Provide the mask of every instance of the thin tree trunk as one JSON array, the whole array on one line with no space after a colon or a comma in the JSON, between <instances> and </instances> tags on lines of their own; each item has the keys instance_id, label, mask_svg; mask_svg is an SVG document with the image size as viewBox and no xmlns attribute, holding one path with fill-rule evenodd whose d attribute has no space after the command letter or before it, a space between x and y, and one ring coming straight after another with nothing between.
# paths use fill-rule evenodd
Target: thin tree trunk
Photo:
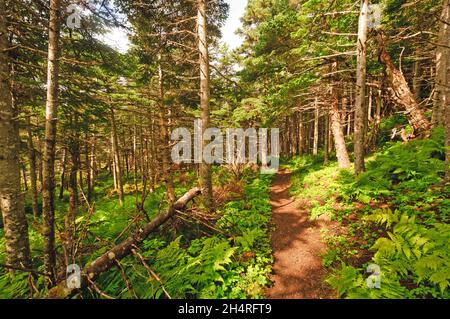
<instances>
[{"instance_id":1,"label":"thin tree trunk","mask_svg":"<svg viewBox=\"0 0 450 319\"><path fill-rule=\"evenodd\" d=\"M60 184L59 199L63 199L64 195L65 183L66 183L65 179L66 171L67 153L67 149L65 147L63 150L63 154L61 166L61 171Z\"/></svg>"},{"instance_id":2,"label":"thin tree trunk","mask_svg":"<svg viewBox=\"0 0 450 319\"><path fill-rule=\"evenodd\" d=\"M315 98L314 109L314 129L313 148L313 155L316 156L317 156L318 152L319 136L319 109L318 98Z\"/></svg>"},{"instance_id":3,"label":"thin tree trunk","mask_svg":"<svg viewBox=\"0 0 450 319\"><path fill-rule=\"evenodd\" d=\"M445 162L445 172L447 180L450 180L450 0L444 0L443 5L443 11L441 17L440 45L438 48L439 59L445 59L445 70L444 67L444 63L442 60L437 73L437 78L439 78L439 103L436 110L437 114L435 117L435 124L439 125L442 121L440 118L440 108L443 108L445 120L445 153L446 157Z\"/></svg>"},{"instance_id":4,"label":"thin tree trunk","mask_svg":"<svg viewBox=\"0 0 450 319\"><path fill-rule=\"evenodd\" d=\"M110 141L111 139L110 146L111 144L110 155L110 164L111 162L110 169L111 173L112 171L114 188L116 191L118 190L117 173L115 157L114 152L114 140L113 133L111 130L111 136Z\"/></svg>"},{"instance_id":5,"label":"thin tree trunk","mask_svg":"<svg viewBox=\"0 0 450 319\"><path fill-rule=\"evenodd\" d=\"M72 257L73 249L74 223L76 217L78 204L78 188L77 177L79 169L80 159L79 144L78 137L79 136L75 135L70 142L69 148L71 157L71 167L69 177L69 209L68 213L65 217L65 226L66 244L65 242L66 256L67 258L66 263L69 264L73 262Z\"/></svg>"},{"instance_id":6,"label":"thin tree trunk","mask_svg":"<svg viewBox=\"0 0 450 319\"><path fill-rule=\"evenodd\" d=\"M161 63L161 54L157 57L159 61L158 68L159 102L159 115L161 135L162 154L162 175L166 188L168 201L170 205L174 203L175 199L174 189L170 165L170 153L169 144L168 127L168 123L167 119L168 113L165 104L164 76Z\"/></svg>"},{"instance_id":7,"label":"thin tree trunk","mask_svg":"<svg viewBox=\"0 0 450 319\"><path fill-rule=\"evenodd\" d=\"M22 169L23 181L23 188L26 193L28 190L28 182L25 166L23 163L20 163L21 171Z\"/></svg>"},{"instance_id":8,"label":"thin tree trunk","mask_svg":"<svg viewBox=\"0 0 450 319\"><path fill-rule=\"evenodd\" d=\"M122 172L120 160L120 154L118 142L117 130L116 121L114 113L114 111L111 107L110 113L111 112L112 135L113 156L115 167L114 171L115 173L117 185L117 189L119 196L119 202L120 206L122 206L124 201L124 194L122 180Z\"/></svg>"},{"instance_id":9,"label":"thin tree trunk","mask_svg":"<svg viewBox=\"0 0 450 319\"><path fill-rule=\"evenodd\" d=\"M375 149L378 142L378 137L380 128L381 120L381 113L382 101L381 90L378 90L378 92L376 100L376 108L374 120L373 133L372 148Z\"/></svg>"},{"instance_id":10,"label":"thin tree trunk","mask_svg":"<svg viewBox=\"0 0 450 319\"><path fill-rule=\"evenodd\" d=\"M90 168L91 182L91 192L94 193L95 186L97 178L97 167L96 154L95 156L96 150L96 142L95 135L93 135L91 141L91 152L90 165L89 170Z\"/></svg>"},{"instance_id":11,"label":"thin tree trunk","mask_svg":"<svg viewBox=\"0 0 450 319\"><path fill-rule=\"evenodd\" d=\"M439 30L439 38L436 50L436 77L434 101L433 107L432 124L433 127L441 125L445 123L446 109L450 101L447 92L450 80L449 71L450 66L448 60L450 41L450 0L444 0L443 3L442 13L440 17Z\"/></svg>"},{"instance_id":12,"label":"thin tree trunk","mask_svg":"<svg viewBox=\"0 0 450 319\"><path fill-rule=\"evenodd\" d=\"M90 156L89 141L88 134L86 134L85 137L85 145L84 143L85 149L85 166L86 174L87 194L87 201L90 203L92 200L92 172L90 160Z\"/></svg>"},{"instance_id":13,"label":"thin tree trunk","mask_svg":"<svg viewBox=\"0 0 450 319\"><path fill-rule=\"evenodd\" d=\"M341 121L342 117L339 111L339 92L337 88L331 83L331 107L330 111L331 129L334 137L336 156L338 160L338 164L340 168L349 168L351 163L349 157L346 145ZM331 72L337 72L337 62L334 62L331 67Z\"/></svg>"},{"instance_id":14,"label":"thin tree trunk","mask_svg":"<svg viewBox=\"0 0 450 319\"><path fill-rule=\"evenodd\" d=\"M209 84L210 80L209 65L208 39L207 30L206 0L197 0L198 8L197 26L198 32L200 75L200 100L202 129L202 151L208 142L203 139L203 134L209 126L210 118L209 102L210 96L210 89ZM202 190L203 203L207 210L211 210L213 205L211 170L211 166L203 161L200 165L200 186Z\"/></svg>"},{"instance_id":15,"label":"thin tree trunk","mask_svg":"<svg viewBox=\"0 0 450 319\"><path fill-rule=\"evenodd\" d=\"M31 198L33 214L35 220L39 213L38 202L37 180L36 167L36 154L33 143L33 137L31 127L31 116L27 116L27 136L28 156L30 168L30 176Z\"/></svg>"},{"instance_id":16,"label":"thin tree trunk","mask_svg":"<svg viewBox=\"0 0 450 319\"><path fill-rule=\"evenodd\" d=\"M132 129L133 139L132 155L133 165L133 179L135 190L135 200L136 206L138 203L138 197L139 191L138 186L137 175L138 171L137 160L137 133L136 120L136 116L134 116L133 119L133 131Z\"/></svg>"},{"instance_id":17,"label":"thin tree trunk","mask_svg":"<svg viewBox=\"0 0 450 319\"><path fill-rule=\"evenodd\" d=\"M38 191L41 192L42 192L43 182L43 158L42 143L42 139L38 136L37 142L38 152L37 160L38 176L39 184ZM39 123L36 124L39 126Z\"/></svg>"},{"instance_id":18,"label":"thin tree trunk","mask_svg":"<svg viewBox=\"0 0 450 319\"><path fill-rule=\"evenodd\" d=\"M328 112L325 116L324 135L324 164L328 164L329 160L329 120L329 116Z\"/></svg>"},{"instance_id":19,"label":"thin tree trunk","mask_svg":"<svg viewBox=\"0 0 450 319\"><path fill-rule=\"evenodd\" d=\"M362 0L358 28L357 53L356 98L355 106L354 143L355 171L356 175L361 174L365 169L365 165L364 161L365 151L364 147L365 143L365 127L367 122L366 109L366 101L365 97L366 93L366 47L368 23L368 0Z\"/></svg>"},{"instance_id":20,"label":"thin tree trunk","mask_svg":"<svg viewBox=\"0 0 450 319\"><path fill-rule=\"evenodd\" d=\"M57 121L58 93L59 61L59 56L60 52L59 45L60 23L61 12L60 11L61 4L60 0L50 0L50 16L48 36L48 52L47 75L46 123L45 124L45 143L43 161L43 184L42 191L43 213L44 257L44 267L47 274L47 286L50 287L55 284L56 262L55 239L55 230L54 225L55 213L54 200L55 178L54 166L55 162L56 131Z\"/></svg>"},{"instance_id":21,"label":"thin tree trunk","mask_svg":"<svg viewBox=\"0 0 450 319\"><path fill-rule=\"evenodd\" d=\"M414 62L413 69L413 87L414 97L417 102L420 103L421 95L421 69L420 60L419 62L418 60Z\"/></svg>"},{"instance_id":22,"label":"thin tree trunk","mask_svg":"<svg viewBox=\"0 0 450 319\"><path fill-rule=\"evenodd\" d=\"M302 112L300 110L299 113L299 155L303 155L305 150L305 145L304 130L304 126L303 119L304 117Z\"/></svg>"},{"instance_id":23,"label":"thin tree trunk","mask_svg":"<svg viewBox=\"0 0 450 319\"><path fill-rule=\"evenodd\" d=\"M24 208L24 203L20 188L20 177L19 148L20 140L18 126L12 104L12 98L9 88L9 63L6 51L8 47L7 32L6 9L5 0L0 0L0 211L2 212L6 252L6 262L9 266L21 268L26 268L30 267L31 263L28 233L28 226Z\"/></svg>"}]
</instances>

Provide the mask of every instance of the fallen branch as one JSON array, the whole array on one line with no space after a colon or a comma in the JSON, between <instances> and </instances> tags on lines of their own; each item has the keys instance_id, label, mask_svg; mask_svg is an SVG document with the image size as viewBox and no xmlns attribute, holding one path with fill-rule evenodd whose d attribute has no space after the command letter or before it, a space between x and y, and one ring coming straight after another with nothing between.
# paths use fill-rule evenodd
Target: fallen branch
<instances>
[{"instance_id":1,"label":"fallen branch","mask_svg":"<svg viewBox=\"0 0 450 319\"><path fill-rule=\"evenodd\" d=\"M5 264L0 264L0 268L4 268L10 270L14 270L24 272L37 274L42 276L46 276L46 274L37 270L29 268L25 268L17 267Z\"/></svg>"},{"instance_id":2,"label":"fallen branch","mask_svg":"<svg viewBox=\"0 0 450 319\"><path fill-rule=\"evenodd\" d=\"M179 211L184 209L188 203L201 193L200 188L193 188L180 198L165 212L159 215L154 219L122 242L115 246L88 265L84 267L81 273L81 288L87 287L90 282L94 282L98 277L101 274L109 270L119 261L132 253L132 248L142 243L149 235L172 217ZM67 298L73 295L78 290L76 289L67 287L66 280L63 280L56 286L51 289L48 293L48 298Z\"/></svg>"}]
</instances>

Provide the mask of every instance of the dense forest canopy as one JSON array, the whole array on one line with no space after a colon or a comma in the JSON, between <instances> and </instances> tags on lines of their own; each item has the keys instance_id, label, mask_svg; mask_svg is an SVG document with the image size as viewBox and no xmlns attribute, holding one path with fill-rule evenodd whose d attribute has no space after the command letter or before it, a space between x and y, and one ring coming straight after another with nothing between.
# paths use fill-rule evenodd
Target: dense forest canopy
<instances>
[{"instance_id":1,"label":"dense forest canopy","mask_svg":"<svg viewBox=\"0 0 450 319\"><path fill-rule=\"evenodd\" d=\"M228 0L0 0L0 261L0 298L243 298L450 298L450 0L248 0L238 32L244 43L232 50L222 40L222 29L230 13ZM127 34L130 44L123 53L103 39L113 29Z\"/></svg>"}]
</instances>

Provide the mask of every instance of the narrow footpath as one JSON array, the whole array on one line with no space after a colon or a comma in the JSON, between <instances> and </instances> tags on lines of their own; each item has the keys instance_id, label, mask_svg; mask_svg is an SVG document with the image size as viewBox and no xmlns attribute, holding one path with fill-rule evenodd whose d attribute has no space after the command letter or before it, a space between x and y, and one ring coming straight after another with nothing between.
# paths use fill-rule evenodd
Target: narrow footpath
<instances>
[{"instance_id":1,"label":"narrow footpath","mask_svg":"<svg viewBox=\"0 0 450 319\"><path fill-rule=\"evenodd\" d=\"M322 282L325 274L320 255L325 251L325 245L321 240L320 229L328 226L330 222L327 218L322 217L314 221L309 221L309 210L306 204L295 200L289 196L289 192L291 173L286 170L281 170L274 178L270 191L270 196L272 208L274 229L271 240L274 254L274 265L271 279L274 285L266 291L267 297L273 299L317 299L334 298L335 293Z\"/></svg>"}]
</instances>

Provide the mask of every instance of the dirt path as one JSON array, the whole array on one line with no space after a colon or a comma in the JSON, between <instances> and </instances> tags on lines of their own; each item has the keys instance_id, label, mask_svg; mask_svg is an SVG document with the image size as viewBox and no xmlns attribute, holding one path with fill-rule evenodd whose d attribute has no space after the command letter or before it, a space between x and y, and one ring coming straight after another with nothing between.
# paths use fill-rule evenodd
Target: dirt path
<instances>
[{"instance_id":1,"label":"dirt path","mask_svg":"<svg viewBox=\"0 0 450 319\"><path fill-rule=\"evenodd\" d=\"M313 221L309 221L309 210L300 202L294 201L289 195L290 180L291 174L287 171L281 170L274 179L270 191L270 195L273 214L273 221L275 228L271 238L275 261L271 278L275 285L266 291L267 297L274 299L304 299L333 298L334 294L322 281L325 274L321 261L320 254L325 250L325 246L321 239L320 229L327 226L330 222L323 218Z\"/></svg>"}]
</instances>

